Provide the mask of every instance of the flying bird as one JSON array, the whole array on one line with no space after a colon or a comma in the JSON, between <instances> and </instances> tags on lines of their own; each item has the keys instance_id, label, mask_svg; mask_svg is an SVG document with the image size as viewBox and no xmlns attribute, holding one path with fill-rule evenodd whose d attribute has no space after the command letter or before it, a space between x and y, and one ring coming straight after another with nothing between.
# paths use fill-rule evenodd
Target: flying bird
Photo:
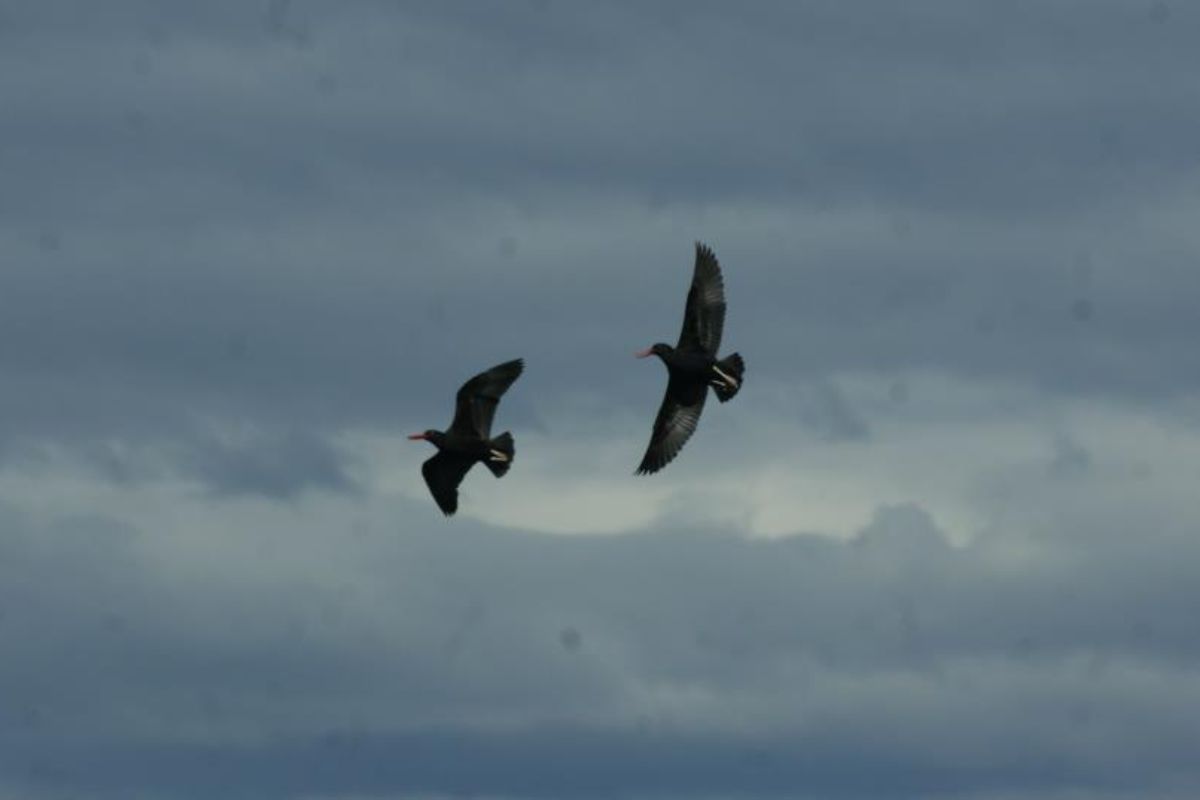
<instances>
[{"instance_id":1,"label":"flying bird","mask_svg":"<svg viewBox=\"0 0 1200 800\"><path fill-rule=\"evenodd\" d=\"M504 476L511 467L515 453L513 437L507 431L493 438L491 432L493 418L501 397L523 371L523 360L515 359L498 365L469 379L457 392L455 417L447 431L428 430L407 437L411 440L424 440L436 445L438 452L422 464L422 474L438 506L446 516L454 515L458 506L458 487L467 473L476 462L482 461L497 478Z\"/></svg>"},{"instance_id":2,"label":"flying bird","mask_svg":"<svg viewBox=\"0 0 1200 800\"><path fill-rule=\"evenodd\" d=\"M668 385L654 425L651 440L636 474L654 474L672 461L695 431L711 385L721 404L737 395L743 381L744 361L737 352L718 360L726 308L723 280L718 261L711 249L697 241L693 278L687 301L681 334L676 347L660 342L636 354L640 358L656 356L666 365L669 375Z\"/></svg>"}]
</instances>

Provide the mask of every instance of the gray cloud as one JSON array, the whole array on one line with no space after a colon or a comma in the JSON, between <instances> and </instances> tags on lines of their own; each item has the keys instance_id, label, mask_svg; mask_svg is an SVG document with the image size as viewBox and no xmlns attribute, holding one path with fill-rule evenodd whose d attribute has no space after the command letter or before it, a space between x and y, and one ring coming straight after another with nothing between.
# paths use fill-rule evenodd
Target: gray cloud
<instances>
[{"instance_id":1,"label":"gray cloud","mask_svg":"<svg viewBox=\"0 0 1200 800\"><path fill-rule=\"evenodd\" d=\"M392 424L432 412L411 388L414 374L450 391L467 371L518 353L531 358L530 392L608 386L615 404L632 404L635 370L617 355L675 332L693 237L710 239L728 267L731 301L730 344L749 354L757 376L809 380L843 369L926 368L1036 382L1055 392L1094 392L1142 398L1193 388L1191 300L1200 289L1181 230L1156 231L1154 212L1185 217L1197 119L1190 115L1193 16L1181 11L1163 26L1143 9L1117 2L1056 7L930 4L914 9L764 3L733 20L720 6L614 4L581 12L561 6L366 5L336 12L292 3L167 11L154 4L107 4L103 13L63 4L10 10L4 100L16 122L5 132L4 259L9 264L0 316L0 361L20 403L56 409L37 434L49 437L66 415L78 426L107 431L115 416L150 420L186 406L333 430L348 424ZM1080 251L1093 254L1086 292L1074 272ZM114 415L93 400L97 380L111 389ZM462 318L520 320L481 331ZM301 28L312 41L300 49L278 40ZM88 388L50 398L51 383Z\"/></svg>"},{"instance_id":2,"label":"gray cloud","mask_svg":"<svg viewBox=\"0 0 1200 800\"><path fill-rule=\"evenodd\" d=\"M185 456L186 471L194 475L217 492L234 494L257 493L272 497L288 497L308 487L319 487L341 491L353 490L354 483L347 473L343 456L324 441L297 431L289 431L277 437L253 436L247 441L232 443L209 440Z\"/></svg>"},{"instance_id":3,"label":"gray cloud","mask_svg":"<svg viewBox=\"0 0 1200 800\"><path fill-rule=\"evenodd\" d=\"M853 407L835 383L827 382L814 387L800 399L800 415L808 427L812 428L824 439L831 441L853 441L867 439L870 433L868 424Z\"/></svg>"},{"instance_id":4,"label":"gray cloud","mask_svg":"<svg viewBox=\"0 0 1200 800\"><path fill-rule=\"evenodd\" d=\"M49 1L0 8L0 517L0 797L592 796L1114 798L1194 796L1197 698L1189 432L1197 420L1195 149L1198 12L1182 4L1125 2L757 2L467 3L80 3ZM500 485L521 507L579 497L579 515L652 496L660 515L620 536L552 537L471 521L491 478L472 476L470 510L447 525L421 494L417 448L382 457L394 434L447 424L456 388L479 369L521 355L529 366L496 418L517 435L522 465ZM677 334L694 238L710 242L724 263L729 300L726 348L744 353L752 379L734 405L711 409L685 459L655 483L624 484L604 471L628 438L631 468L662 392L662 368L633 361L631 350ZM850 542L819 536L818 515L856 520ZM754 540L763 525L808 533ZM776 500L797 496L795 521Z\"/></svg>"},{"instance_id":5,"label":"gray cloud","mask_svg":"<svg viewBox=\"0 0 1200 800\"><path fill-rule=\"evenodd\" d=\"M425 531L431 514L406 530L321 531L323 546L299 531L258 534L227 553L240 567L225 577L147 570L148 535L95 517L36 527L9 511L4 519L4 638L24 644L0 669L5 696L23 698L0 722L3 773L12 781L60 790L198 797L236 785L249 797L289 797L322 792L475 792L517 796L679 796L683 794L950 797L975 791L1169 789L1169 776L1195 778L1190 752L1195 730L1194 541L1173 531L1089 530L1087 549L1060 535L1039 543L1044 557L1008 563L988 540L953 548L927 513L915 506L884 507L855 539L844 544L811 535L766 542L695 530L618 537L550 538L475 526ZM304 577L267 570L274 547L335 551L335 569ZM575 630L586 646L563 650L562 630Z\"/></svg>"},{"instance_id":6,"label":"gray cloud","mask_svg":"<svg viewBox=\"0 0 1200 800\"><path fill-rule=\"evenodd\" d=\"M1048 468L1049 475L1056 477L1072 477L1084 474L1092 467L1092 457L1089 451L1082 445L1067 436L1059 436L1054 443L1054 454Z\"/></svg>"}]
</instances>

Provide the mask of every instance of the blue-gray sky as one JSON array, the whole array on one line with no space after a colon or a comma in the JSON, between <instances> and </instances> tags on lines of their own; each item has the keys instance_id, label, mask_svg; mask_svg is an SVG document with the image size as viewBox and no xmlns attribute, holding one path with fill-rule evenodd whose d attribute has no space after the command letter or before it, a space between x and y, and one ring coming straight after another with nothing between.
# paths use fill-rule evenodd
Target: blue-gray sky
<instances>
[{"instance_id":1,"label":"blue-gray sky","mask_svg":"<svg viewBox=\"0 0 1200 800\"><path fill-rule=\"evenodd\" d=\"M908 798L999 800L1190 798L1200 792L1200 609L1197 483L1200 478L1200 83L1200 9L1183 3L1134 1L706 2L77 2L0 0L0 798ZM697 238L722 259L729 302L724 348L746 356L747 386L732 404L710 404L695 438L661 475L634 478L666 376L632 351L676 336ZM442 519L419 477L429 449L402 434L448 423L454 389L475 371L520 355L528 364L496 418L517 437L517 464L502 482L477 469L465 481L459 517Z\"/></svg>"}]
</instances>

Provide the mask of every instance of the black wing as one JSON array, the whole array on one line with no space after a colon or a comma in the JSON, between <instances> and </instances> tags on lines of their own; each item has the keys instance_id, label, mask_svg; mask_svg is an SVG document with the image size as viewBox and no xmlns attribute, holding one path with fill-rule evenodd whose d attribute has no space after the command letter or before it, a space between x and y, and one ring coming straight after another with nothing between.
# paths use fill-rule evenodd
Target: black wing
<instances>
[{"instance_id":1,"label":"black wing","mask_svg":"<svg viewBox=\"0 0 1200 800\"><path fill-rule=\"evenodd\" d=\"M691 404L683 402L676 397L669 384L654 425L651 440L642 461L635 474L652 474L661 469L673 460L695 431L707 396L707 387L701 383L702 391Z\"/></svg>"},{"instance_id":2,"label":"black wing","mask_svg":"<svg viewBox=\"0 0 1200 800\"><path fill-rule=\"evenodd\" d=\"M523 371L523 360L516 359L496 366L472 378L461 387L456 396L456 413L449 430L486 439L490 438L490 432L495 411L501 397Z\"/></svg>"},{"instance_id":3,"label":"black wing","mask_svg":"<svg viewBox=\"0 0 1200 800\"><path fill-rule=\"evenodd\" d=\"M458 503L458 486L475 461L467 456L440 451L422 464L422 474L438 506L447 517L456 513Z\"/></svg>"},{"instance_id":4,"label":"black wing","mask_svg":"<svg viewBox=\"0 0 1200 800\"><path fill-rule=\"evenodd\" d=\"M722 274L717 259L711 249L697 241L693 280L688 295L683 326L678 345L678 349L703 351L715 357L718 352L722 336L726 307Z\"/></svg>"}]
</instances>

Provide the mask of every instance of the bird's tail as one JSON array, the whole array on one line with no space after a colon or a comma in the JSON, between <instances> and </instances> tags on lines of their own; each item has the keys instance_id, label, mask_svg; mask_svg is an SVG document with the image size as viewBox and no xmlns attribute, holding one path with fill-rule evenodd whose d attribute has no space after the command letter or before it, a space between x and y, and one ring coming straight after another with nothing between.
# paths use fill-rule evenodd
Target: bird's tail
<instances>
[{"instance_id":1,"label":"bird's tail","mask_svg":"<svg viewBox=\"0 0 1200 800\"><path fill-rule=\"evenodd\" d=\"M489 440L489 453L484 463L496 478L503 477L509 469L515 455L514 441L511 433L507 431Z\"/></svg>"},{"instance_id":2,"label":"bird's tail","mask_svg":"<svg viewBox=\"0 0 1200 800\"><path fill-rule=\"evenodd\" d=\"M737 352L715 363L711 383L719 400L723 403L733 398L739 391L743 382L745 367L743 359Z\"/></svg>"}]
</instances>

